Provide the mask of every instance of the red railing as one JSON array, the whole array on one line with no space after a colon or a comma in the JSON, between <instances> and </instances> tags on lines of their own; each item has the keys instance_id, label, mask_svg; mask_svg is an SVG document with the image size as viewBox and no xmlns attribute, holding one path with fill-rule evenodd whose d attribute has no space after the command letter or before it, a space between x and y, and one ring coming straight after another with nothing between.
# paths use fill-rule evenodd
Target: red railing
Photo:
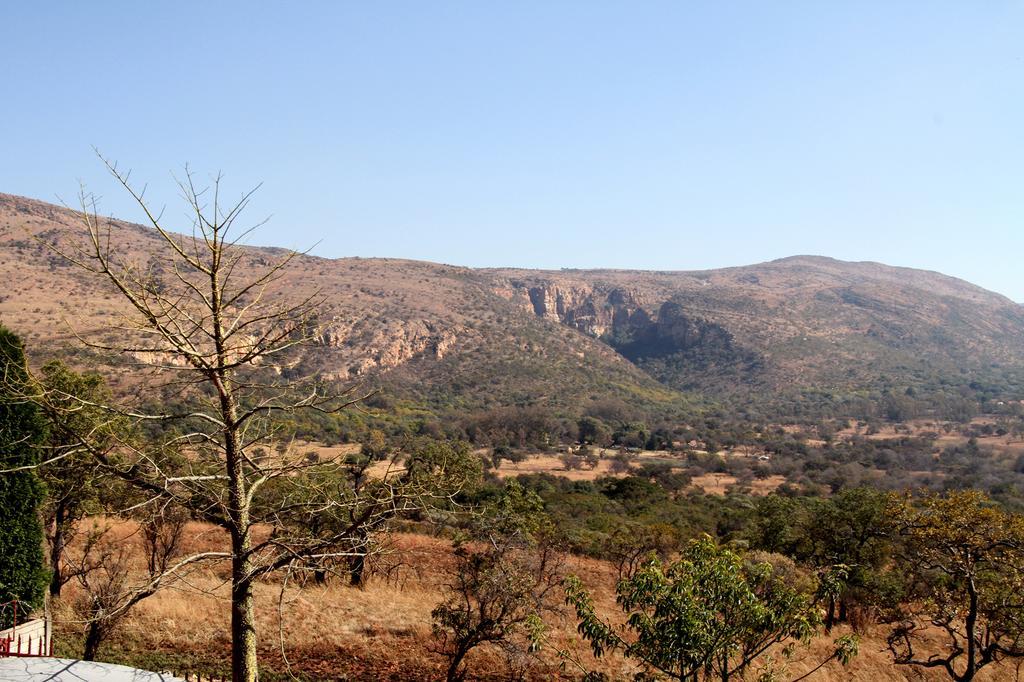
<instances>
[{"instance_id":1,"label":"red railing","mask_svg":"<svg viewBox=\"0 0 1024 682\"><path fill-rule=\"evenodd\" d=\"M0 620L7 620L2 616L10 614L12 626L6 630L0 631L0 657L39 657L52 655L52 639L49 621L45 619L30 620L20 624L18 620L19 612L19 604L16 599L6 603L0 604Z\"/></svg>"}]
</instances>

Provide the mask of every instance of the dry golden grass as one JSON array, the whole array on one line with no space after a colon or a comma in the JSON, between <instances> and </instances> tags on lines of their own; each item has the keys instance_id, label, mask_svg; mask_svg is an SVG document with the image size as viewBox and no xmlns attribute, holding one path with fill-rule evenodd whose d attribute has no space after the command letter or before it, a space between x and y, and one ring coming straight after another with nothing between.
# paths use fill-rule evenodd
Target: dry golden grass
<instances>
[{"instance_id":1,"label":"dry golden grass","mask_svg":"<svg viewBox=\"0 0 1024 682\"><path fill-rule=\"evenodd\" d=\"M348 587L342 579L332 579L326 585L300 584L296 578L285 586L281 577L259 584L257 620L265 680L286 679L287 668L304 680L434 680L443 674L443 659L434 652L429 613L442 597L442 567L452 559L447 540L407 533L394 536L387 553L376 561L377 569L364 589ZM105 651L107 659L126 662L188 661L199 670L223 670L229 651L228 591L223 567L209 567L191 574L186 581L139 604ZM572 679L579 676L571 666L562 672L556 650L575 650L588 668L603 671L615 679L630 679L638 668L616 654L595 661L576 635L573 615L564 609L547 619L550 629L547 646L526 677L531 680ZM921 677L907 669L894 667L884 644L885 626L878 625L862 634L861 653L847 669L833 662L809 678L815 682L944 679L937 673ZM608 562L571 556L567 562L566 571L578 574L593 591L598 611L616 622L622 621L614 600L615 568ZM807 647L799 647L787 666L786 680L810 670L830 653L832 639L849 631L841 628L817 638ZM483 647L470 655L471 680L509 679L505 660L496 650ZM70 588L63 603L55 606L58 634L66 653L72 645L76 628L65 602L75 596ZM210 549L221 545L220 534L201 524L188 525L189 550ZM1013 679L1014 671L1006 667L987 671L979 681ZM136 542L129 524L118 524L114 531L126 542Z\"/></svg>"},{"instance_id":2,"label":"dry golden grass","mask_svg":"<svg viewBox=\"0 0 1024 682\"><path fill-rule=\"evenodd\" d=\"M729 488L737 484L738 480L734 475L723 473L708 473L692 478L692 484L700 488L705 494L718 495L725 495ZM750 493L756 495L766 495L774 491L786 481L785 477L781 475L774 475L761 479L754 479L749 486Z\"/></svg>"},{"instance_id":3,"label":"dry golden grass","mask_svg":"<svg viewBox=\"0 0 1024 682\"><path fill-rule=\"evenodd\" d=\"M837 435L843 438L850 438L856 435L873 440L883 440L911 436L920 436L924 434L938 435L934 440L934 447L936 454L945 448L966 445L970 438L962 433L965 428L995 425L997 421L995 417L984 415L973 418L968 424L920 419L898 424L883 424L878 426L875 433L867 434L865 424L854 423L850 428L839 431ZM1015 457L1024 453L1024 439L1010 434L1002 435L979 435L976 439L979 446L990 450L998 456Z\"/></svg>"},{"instance_id":4,"label":"dry golden grass","mask_svg":"<svg viewBox=\"0 0 1024 682\"><path fill-rule=\"evenodd\" d=\"M494 474L503 479L530 474L540 474L545 473L563 477L575 481L591 481L601 477L622 475L611 472L610 468L614 451L601 451L602 457L595 468L584 467L580 469L567 470L559 454L541 453L529 455L526 460L517 463L504 460Z\"/></svg>"},{"instance_id":5,"label":"dry golden grass","mask_svg":"<svg viewBox=\"0 0 1024 682\"><path fill-rule=\"evenodd\" d=\"M340 576L321 586L293 575L286 585L283 575L257 587L257 618L261 655L276 673L289 667L310 679L436 679L443 669L441 656L433 652L430 612L442 597L442 567L452 559L448 541L415 534L397 534L384 554L374 561L375 571L365 589L350 588ZM139 604L106 651L123 661L132 652L197 652L200 665L213 670L227 654L229 643L229 595L225 566L214 566L190 573L187 579ZM505 660L495 651L482 649L471 655L471 664L478 673L476 679L501 679L505 674ZM217 548L219 535L203 524L189 524L189 551ZM71 637L77 626L67 605L77 592L71 585L55 610L57 630ZM593 582L607 582L612 568L597 561L572 561L573 568ZM573 625L563 613L552 636L552 644L567 647ZM550 654L537 664L537 680L558 674L558 659ZM113 530L123 543L136 541L132 526L122 523ZM615 658L604 665L616 673Z\"/></svg>"},{"instance_id":6,"label":"dry golden grass","mask_svg":"<svg viewBox=\"0 0 1024 682\"><path fill-rule=\"evenodd\" d=\"M495 473L502 479L523 475L545 473L562 477L575 481L588 481L607 476L621 476L626 475L613 473L610 469L615 450L603 450L601 459L595 468L585 467L581 469L566 470L559 454L533 454L521 463L502 462L501 466ZM692 484L706 494L724 495L729 487L737 484L737 478L731 474L721 473L709 473L693 477ZM750 493L757 495L764 495L773 491L785 482L785 476L774 475L763 479L755 479L750 485ZM677 461L683 463L678 456L663 452L653 451L637 452L633 464L641 464L645 462ZM750 456L744 453L735 456ZM722 455L730 456L728 452Z\"/></svg>"}]
</instances>

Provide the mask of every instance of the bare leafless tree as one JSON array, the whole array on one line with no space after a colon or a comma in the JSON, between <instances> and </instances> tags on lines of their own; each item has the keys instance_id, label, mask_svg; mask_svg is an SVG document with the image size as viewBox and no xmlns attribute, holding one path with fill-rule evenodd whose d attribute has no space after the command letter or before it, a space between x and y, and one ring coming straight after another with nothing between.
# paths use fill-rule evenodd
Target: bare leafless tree
<instances>
[{"instance_id":1,"label":"bare leafless tree","mask_svg":"<svg viewBox=\"0 0 1024 682\"><path fill-rule=\"evenodd\" d=\"M503 651L512 669L524 665L526 657L540 648L544 627L542 613L557 610L550 597L561 585L563 560L554 526L544 513L541 499L512 482L501 497L470 523L468 535L455 543L455 563L446 571L445 598L432 612L436 651L447 658L446 681L461 682L466 677L466 656L480 645L492 645Z\"/></svg>"},{"instance_id":2,"label":"bare leafless tree","mask_svg":"<svg viewBox=\"0 0 1024 682\"><path fill-rule=\"evenodd\" d=\"M181 511L170 508L158 508L139 522L142 533L141 541L146 560L146 569L141 580L135 577L137 572L133 571L133 551L130 543L123 538L112 537L110 525L96 525L86 533L80 548L69 557L68 577L76 580L80 588L71 606L84 627L83 660L93 660L102 644L126 617L134 606L155 593L168 581L178 577L176 559L179 555L186 518Z\"/></svg>"},{"instance_id":3,"label":"bare leafless tree","mask_svg":"<svg viewBox=\"0 0 1024 682\"><path fill-rule=\"evenodd\" d=\"M94 197L81 191L79 211L84 233L77 238L57 238L50 248L118 294L128 311L101 334L75 333L85 346L129 366L149 383L132 399L110 400L101 404L56 390L42 391L36 399L50 406L53 420L70 404L100 409L127 426L98 443L89 433L78 433L78 443L64 452L88 452L105 474L115 476L146 496L143 505L178 506L195 518L221 527L229 537L227 552L197 552L165 568L173 572L198 561L223 559L231 562L232 678L237 682L257 680L257 644L254 613L254 583L273 571L365 554L371 536L391 517L445 501L480 469L477 460L457 448L431 447L407 454L379 478L352 480L351 469L340 457L312 457L295 447L278 447L280 418L303 410L334 413L366 397L356 385L337 391L308 376L294 378L304 346L315 343L323 299L318 292L292 295L283 279L301 255L288 251L272 262L240 243L253 231L237 224L253 192L228 205L222 201L219 175L206 190L198 187L191 171L178 183L191 217L187 235L172 231L116 164L104 161L114 178L135 199L154 231L159 253L147 259L121 247L132 228L99 216ZM154 395L167 397L162 407L152 409Z\"/></svg>"}]
</instances>

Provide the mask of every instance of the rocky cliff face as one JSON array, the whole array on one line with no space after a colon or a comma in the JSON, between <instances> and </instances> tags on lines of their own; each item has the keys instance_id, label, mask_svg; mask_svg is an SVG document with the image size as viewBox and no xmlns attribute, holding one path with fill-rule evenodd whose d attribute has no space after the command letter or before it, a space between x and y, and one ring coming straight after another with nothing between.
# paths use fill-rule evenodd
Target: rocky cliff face
<instances>
[{"instance_id":1,"label":"rocky cliff face","mask_svg":"<svg viewBox=\"0 0 1024 682\"><path fill-rule=\"evenodd\" d=\"M419 357L430 357L440 360L455 346L466 330L459 327L442 327L430 321L420 319L383 321L375 318L365 318L352 322L338 318L331 323L323 326L318 341L321 346L340 351L346 359L345 368L333 373L330 378L347 378L360 376L375 370L390 370Z\"/></svg>"},{"instance_id":2,"label":"rocky cliff face","mask_svg":"<svg viewBox=\"0 0 1024 682\"><path fill-rule=\"evenodd\" d=\"M654 319L634 315L623 324L616 327L617 335L609 340L618 351L631 360L638 361L648 358L659 358L696 349L713 350L723 353L730 353L735 349L732 335L720 325L689 316L681 305L672 301L666 301L660 306Z\"/></svg>"},{"instance_id":3,"label":"rocky cliff face","mask_svg":"<svg viewBox=\"0 0 1024 682\"><path fill-rule=\"evenodd\" d=\"M646 320L650 317L643 309L635 293L627 289L615 287L607 288L586 283L511 280L497 287L498 293L512 300L537 316L559 322L594 337L602 338L614 333L616 327L638 315Z\"/></svg>"},{"instance_id":4,"label":"rocky cliff face","mask_svg":"<svg viewBox=\"0 0 1024 682\"><path fill-rule=\"evenodd\" d=\"M683 305L671 300L645 302L643 294L628 288L568 281L510 280L501 289L504 296L518 303L537 316L556 321L604 341L635 363L650 358L661 358L697 349L721 358L734 351L734 338L724 327L689 313Z\"/></svg>"}]
</instances>

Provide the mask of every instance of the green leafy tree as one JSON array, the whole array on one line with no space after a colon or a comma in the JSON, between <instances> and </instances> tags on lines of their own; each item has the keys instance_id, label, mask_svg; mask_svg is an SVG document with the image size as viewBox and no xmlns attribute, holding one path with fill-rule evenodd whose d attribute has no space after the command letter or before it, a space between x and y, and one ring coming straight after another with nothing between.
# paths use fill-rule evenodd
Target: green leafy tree
<instances>
[{"instance_id":1,"label":"green leafy tree","mask_svg":"<svg viewBox=\"0 0 1024 682\"><path fill-rule=\"evenodd\" d=\"M0 504L4 517L0 530L0 602L16 600L29 609L41 606L48 577L43 557L43 531L39 514L45 495L45 489L34 469L38 462L39 449L46 439L45 422L35 405L24 398L30 392L28 375L23 346L19 337L0 325L0 469ZM0 626L9 627L9 612L5 609Z\"/></svg>"},{"instance_id":2,"label":"green leafy tree","mask_svg":"<svg viewBox=\"0 0 1024 682\"><path fill-rule=\"evenodd\" d=\"M361 453L373 460L378 460L383 458L388 454L389 446L386 433L378 429L371 429L362 445Z\"/></svg>"},{"instance_id":3,"label":"green leafy tree","mask_svg":"<svg viewBox=\"0 0 1024 682\"><path fill-rule=\"evenodd\" d=\"M615 563L620 579L633 574L652 556L657 556L663 559L679 547L678 531L670 524L658 523L648 525L626 522L613 530L603 550L608 559Z\"/></svg>"},{"instance_id":4,"label":"green leafy tree","mask_svg":"<svg viewBox=\"0 0 1024 682\"><path fill-rule=\"evenodd\" d=\"M611 431L603 421L595 417L585 416L580 419L577 424L580 442L582 443L604 447L610 445L612 440L612 435Z\"/></svg>"},{"instance_id":5,"label":"green leafy tree","mask_svg":"<svg viewBox=\"0 0 1024 682\"><path fill-rule=\"evenodd\" d=\"M843 490L829 498L791 499L776 495L766 496L757 503L757 510L746 532L753 548L785 554L814 569L822 580L818 596L826 606L826 627L830 628L838 621L844 621L851 606L867 604L874 605L893 597L890 576L884 571L891 553L891 544L884 531L886 495L879 491L863 487Z\"/></svg>"},{"instance_id":6,"label":"green leafy tree","mask_svg":"<svg viewBox=\"0 0 1024 682\"><path fill-rule=\"evenodd\" d=\"M844 490L830 498L809 500L807 511L801 518L798 530L796 558L815 567L823 579L820 594L826 602L826 627L830 629L838 621L845 621L850 605L879 602L878 595L888 588L882 571L890 555L890 544L884 533L886 496L882 492L862 487Z\"/></svg>"},{"instance_id":7,"label":"green leafy tree","mask_svg":"<svg viewBox=\"0 0 1024 682\"><path fill-rule=\"evenodd\" d=\"M760 498L756 504L756 511L746 531L752 547L766 551L793 556L798 532L797 525L797 515L800 510L800 502L793 498L772 494Z\"/></svg>"},{"instance_id":8,"label":"green leafy tree","mask_svg":"<svg viewBox=\"0 0 1024 682\"><path fill-rule=\"evenodd\" d=\"M981 492L969 490L929 495L916 500L909 496L892 496L887 510L905 543L904 561L915 571L920 591L913 603L919 606L893 630L888 639L896 664L943 670L953 681L968 682L986 665L1010 658L1024 658L1024 516L1009 513L998 507ZM936 652L923 631L933 632L936 627L946 634L946 647Z\"/></svg>"},{"instance_id":9,"label":"green leafy tree","mask_svg":"<svg viewBox=\"0 0 1024 682\"><path fill-rule=\"evenodd\" d=\"M779 643L807 642L821 624L821 617L809 598L774 577L770 564L746 564L739 555L718 546L709 536L691 542L679 560L666 566L656 558L617 585L617 603L627 615L625 626L615 627L597 615L591 597L577 577L571 575L565 582L567 603L575 608L579 622L578 629L598 658L614 648L652 670L681 681L708 679L727 680L743 676L757 658ZM852 653L847 642L841 660L846 661Z\"/></svg>"},{"instance_id":10,"label":"green leafy tree","mask_svg":"<svg viewBox=\"0 0 1024 682\"><path fill-rule=\"evenodd\" d=\"M110 447L113 443L120 420L98 406L109 403L109 393L102 378L96 374L78 374L59 361L52 361L43 366L40 379L42 399L37 401L48 422L48 435L43 456L45 463L38 470L47 488L47 499L42 511L49 553L50 582L49 591L52 596L60 596L63 585L70 579L63 567L66 548L75 536L79 522L86 514L98 510L101 495L100 472L93 457L83 445L79 434L88 433L96 447Z\"/></svg>"},{"instance_id":11,"label":"green leafy tree","mask_svg":"<svg viewBox=\"0 0 1024 682\"><path fill-rule=\"evenodd\" d=\"M612 434L612 442L616 445L633 448L643 448L649 439L649 432L648 428L645 424L638 422L622 423Z\"/></svg>"}]
</instances>

